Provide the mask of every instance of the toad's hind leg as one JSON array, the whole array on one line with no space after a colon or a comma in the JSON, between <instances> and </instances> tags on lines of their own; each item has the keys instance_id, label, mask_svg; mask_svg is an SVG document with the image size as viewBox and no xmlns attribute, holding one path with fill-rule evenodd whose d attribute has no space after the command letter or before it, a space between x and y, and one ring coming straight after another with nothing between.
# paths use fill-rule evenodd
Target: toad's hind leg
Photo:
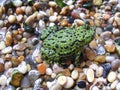
<instances>
[{"instance_id":1,"label":"toad's hind leg","mask_svg":"<svg viewBox=\"0 0 120 90\"><path fill-rule=\"evenodd\" d=\"M60 59L59 55L53 50L48 48L41 48L41 56L43 60L47 61L47 63L51 64L58 63Z\"/></svg>"},{"instance_id":2,"label":"toad's hind leg","mask_svg":"<svg viewBox=\"0 0 120 90\"><path fill-rule=\"evenodd\" d=\"M80 58L81 52L77 52L75 56L76 56L75 59L74 65L75 64L77 66L78 66L80 62Z\"/></svg>"}]
</instances>

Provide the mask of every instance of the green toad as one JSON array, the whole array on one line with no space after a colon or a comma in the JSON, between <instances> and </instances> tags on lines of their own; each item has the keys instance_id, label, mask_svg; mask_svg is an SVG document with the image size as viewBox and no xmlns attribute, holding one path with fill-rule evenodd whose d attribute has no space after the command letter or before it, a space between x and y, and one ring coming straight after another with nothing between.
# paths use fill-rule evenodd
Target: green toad
<instances>
[{"instance_id":1,"label":"green toad","mask_svg":"<svg viewBox=\"0 0 120 90\"><path fill-rule=\"evenodd\" d=\"M64 65L65 64L67 60L72 60L75 65L79 64L80 55L83 49L86 44L90 43L90 42L94 37L94 28L92 27L86 26L82 26L74 28L66 28L59 30L58 29L56 26L52 26L54 27L49 27L45 30L44 31L41 36L41 40L43 41L42 44L41 53L42 59L47 61L47 62L51 64L56 63L60 65Z\"/></svg>"}]
</instances>

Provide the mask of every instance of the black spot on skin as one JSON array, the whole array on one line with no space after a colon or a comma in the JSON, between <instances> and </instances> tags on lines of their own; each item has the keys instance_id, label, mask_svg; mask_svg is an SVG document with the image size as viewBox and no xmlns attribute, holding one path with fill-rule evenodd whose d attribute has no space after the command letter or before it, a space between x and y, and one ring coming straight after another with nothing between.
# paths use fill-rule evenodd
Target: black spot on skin
<instances>
[{"instance_id":1,"label":"black spot on skin","mask_svg":"<svg viewBox=\"0 0 120 90\"><path fill-rule=\"evenodd\" d=\"M46 44L49 46L50 46L50 44Z\"/></svg>"},{"instance_id":2,"label":"black spot on skin","mask_svg":"<svg viewBox=\"0 0 120 90\"><path fill-rule=\"evenodd\" d=\"M66 43L66 41L61 41L61 43Z\"/></svg>"},{"instance_id":3,"label":"black spot on skin","mask_svg":"<svg viewBox=\"0 0 120 90\"><path fill-rule=\"evenodd\" d=\"M62 36L58 36L58 38L62 38Z\"/></svg>"},{"instance_id":4,"label":"black spot on skin","mask_svg":"<svg viewBox=\"0 0 120 90\"><path fill-rule=\"evenodd\" d=\"M57 49L59 47L57 43L55 46Z\"/></svg>"},{"instance_id":5,"label":"black spot on skin","mask_svg":"<svg viewBox=\"0 0 120 90\"><path fill-rule=\"evenodd\" d=\"M46 55L45 60L48 60L48 57Z\"/></svg>"},{"instance_id":6,"label":"black spot on skin","mask_svg":"<svg viewBox=\"0 0 120 90\"><path fill-rule=\"evenodd\" d=\"M63 47L66 49L69 47L67 46Z\"/></svg>"}]
</instances>

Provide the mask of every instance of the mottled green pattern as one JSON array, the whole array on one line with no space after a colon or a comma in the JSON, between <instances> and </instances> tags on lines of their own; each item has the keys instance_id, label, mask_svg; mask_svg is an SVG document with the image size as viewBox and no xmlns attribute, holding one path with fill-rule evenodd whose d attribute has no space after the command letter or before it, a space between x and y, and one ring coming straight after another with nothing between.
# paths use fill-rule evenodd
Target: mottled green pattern
<instances>
[{"instance_id":1,"label":"mottled green pattern","mask_svg":"<svg viewBox=\"0 0 120 90\"><path fill-rule=\"evenodd\" d=\"M44 31L41 37L41 40L43 40L41 51L42 57L42 59L47 61L47 62L52 64L54 63L58 63L62 65L62 64L66 62L64 61L71 59L69 58L73 58L74 59L76 64L78 63L81 52L83 49L84 45L88 44L93 38L94 36L94 29L91 27L88 28L90 30L86 30L88 29L86 28L88 27L82 26L75 28L67 28L59 30L57 30L57 27L53 26L55 27L50 27L45 30Z\"/></svg>"}]
</instances>

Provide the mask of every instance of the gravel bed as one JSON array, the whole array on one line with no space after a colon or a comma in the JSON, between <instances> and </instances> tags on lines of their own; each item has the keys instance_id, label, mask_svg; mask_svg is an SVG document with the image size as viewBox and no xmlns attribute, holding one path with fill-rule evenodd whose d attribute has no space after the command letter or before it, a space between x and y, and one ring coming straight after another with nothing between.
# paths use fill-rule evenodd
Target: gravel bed
<instances>
[{"instance_id":1,"label":"gravel bed","mask_svg":"<svg viewBox=\"0 0 120 90\"><path fill-rule=\"evenodd\" d=\"M3 0L5 1L1 2L0 9L0 90L120 90L120 0ZM93 40L89 44L85 46L82 52L80 59L81 60L77 67L73 63L68 61L65 65L61 66L55 63L54 64L50 64L45 61L41 59L41 54L42 40L40 40L40 37L47 27L56 26L59 28L66 28L77 27L86 25L86 20L91 26L95 28L95 36Z\"/></svg>"}]
</instances>

